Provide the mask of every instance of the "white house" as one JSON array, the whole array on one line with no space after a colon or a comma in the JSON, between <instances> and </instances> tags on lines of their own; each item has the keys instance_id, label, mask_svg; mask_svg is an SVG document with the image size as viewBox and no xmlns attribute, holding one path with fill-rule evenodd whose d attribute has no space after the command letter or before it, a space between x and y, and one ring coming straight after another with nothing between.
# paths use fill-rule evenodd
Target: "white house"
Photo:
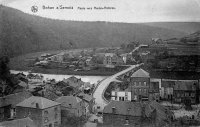
<instances>
[{"instance_id":1,"label":"white house","mask_svg":"<svg viewBox=\"0 0 200 127\"><path fill-rule=\"evenodd\" d=\"M112 91L112 95L111 100L122 101L131 101L131 92L125 91Z\"/></svg>"}]
</instances>

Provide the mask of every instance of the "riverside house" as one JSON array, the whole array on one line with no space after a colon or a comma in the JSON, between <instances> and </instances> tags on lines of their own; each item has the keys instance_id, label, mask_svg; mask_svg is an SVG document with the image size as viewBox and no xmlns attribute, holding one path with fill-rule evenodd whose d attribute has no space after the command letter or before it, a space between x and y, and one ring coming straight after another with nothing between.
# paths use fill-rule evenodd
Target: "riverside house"
<instances>
[{"instance_id":1,"label":"riverside house","mask_svg":"<svg viewBox=\"0 0 200 127\"><path fill-rule=\"evenodd\" d=\"M144 100L144 99L148 100L149 94L149 93L150 77L148 72L147 72L142 69L140 69L138 70L132 74L131 79L130 86L129 84L129 89L131 92L131 99L135 101L137 101Z\"/></svg>"},{"instance_id":2,"label":"riverside house","mask_svg":"<svg viewBox=\"0 0 200 127\"><path fill-rule=\"evenodd\" d=\"M17 119L21 119L25 117L28 117L33 120L37 127L59 127L61 123L61 104L57 102L49 100L45 98L41 97L31 96L33 97L28 98L16 105L16 117Z\"/></svg>"},{"instance_id":3,"label":"riverside house","mask_svg":"<svg viewBox=\"0 0 200 127\"><path fill-rule=\"evenodd\" d=\"M29 92L25 91L21 92L20 92L13 94L8 95L6 96L0 97L0 121L3 121L15 119L16 115L16 105L19 103L32 96L33 95Z\"/></svg>"}]
</instances>

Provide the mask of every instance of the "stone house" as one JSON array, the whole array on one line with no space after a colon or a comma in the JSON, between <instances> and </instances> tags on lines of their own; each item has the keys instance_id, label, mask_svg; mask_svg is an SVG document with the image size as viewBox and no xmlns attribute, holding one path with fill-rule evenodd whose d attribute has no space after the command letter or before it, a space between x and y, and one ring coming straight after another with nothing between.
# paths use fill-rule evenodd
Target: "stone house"
<instances>
[{"instance_id":1,"label":"stone house","mask_svg":"<svg viewBox=\"0 0 200 127\"><path fill-rule=\"evenodd\" d=\"M154 126L159 124L160 123L170 122L173 115L171 111L170 113L170 110L161 105L155 101L150 102L146 103L139 102L121 101L111 101L109 104L104 107L103 114L103 121L104 125L113 126L119 126L121 127L129 125L130 126L149 126L154 127Z\"/></svg>"},{"instance_id":2,"label":"stone house","mask_svg":"<svg viewBox=\"0 0 200 127\"><path fill-rule=\"evenodd\" d=\"M83 100L85 104L86 109L86 113L88 116L90 112L91 114L94 110L93 107L95 103L95 98L92 97L94 96L82 93L78 94L77 96Z\"/></svg>"},{"instance_id":3,"label":"stone house","mask_svg":"<svg viewBox=\"0 0 200 127\"><path fill-rule=\"evenodd\" d=\"M160 95L159 86L159 82L150 82L149 93L149 100L152 101L154 100L159 101L160 99Z\"/></svg>"},{"instance_id":4,"label":"stone house","mask_svg":"<svg viewBox=\"0 0 200 127\"><path fill-rule=\"evenodd\" d=\"M149 94L150 78L149 73L143 70L144 69L140 69L138 70L132 74L130 81L129 89L131 92L131 99L135 101L138 101L146 99L148 100Z\"/></svg>"},{"instance_id":5,"label":"stone house","mask_svg":"<svg viewBox=\"0 0 200 127\"><path fill-rule=\"evenodd\" d=\"M31 96L33 97L28 98L16 105L16 115L17 119L22 119L20 118L28 117L33 120L37 127L59 127L61 123L61 104L57 102L49 100L45 98L41 97Z\"/></svg>"},{"instance_id":6,"label":"stone house","mask_svg":"<svg viewBox=\"0 0 200 127\"><path fill-rule=\"evenodd\" d=\"M123 60L120 56L119 58L115 53L107 53L104 55L104 59L103 62L104 66L110 68L114 68L115 66L123 64Z\"/></svg>"},{"instance_id":7,"label":"stone house","mask_svg":"<svg viewBox=\"0 0 200 127\"><path fill-rule=\"evenodd\" d=\"M196 82L192 82L188 81L189 82L183 81L177 81L176 83L175 81L174 92L174 102L179 103L186 103L184 102L188 100L189 101L191 102L189 103L196 104L196 90L197 84Z\"/></svg>"},{"instance_id":8,"label":"stone house","mask_svg":"<svg viewBox=\"0 0 200 127\"><path fill-rule=\"evenodd\" d=\"M64 117L74 116L79 117L84 116L86 111L85 106L83 100L82 100L79 98L75 96L63 96L59 97L57 100L56 98L56 102L61 103L61 109L62 119L64 119Z\"/></svg>"},{"instance_id":9,"label":"stone house","mask_svg":"<svg viewBox=\"0 0 200 127\"><path fill-rule=\"evenodd\" d=\"M33 95L29 92L25 91L21 92L20 92L13 94L11 94L6 96L0 97L0 121L10 120L11 119L15 119L16 115L16 105L19 103L32 96Z\"/></svg>"},{"instance_id":10,"label":"stone house","mask_svg":"<svg viewBox=\"0 0 200 127\"><path fill-rule=\"evenodd\" d=\"M160 95L161 99L168 100L170 100L171 102L173 95L173 90L174 92L173 88L174 90L175 81L173 80L162 79L161 84L161 97Z\"/></svg>"}]
</instances>

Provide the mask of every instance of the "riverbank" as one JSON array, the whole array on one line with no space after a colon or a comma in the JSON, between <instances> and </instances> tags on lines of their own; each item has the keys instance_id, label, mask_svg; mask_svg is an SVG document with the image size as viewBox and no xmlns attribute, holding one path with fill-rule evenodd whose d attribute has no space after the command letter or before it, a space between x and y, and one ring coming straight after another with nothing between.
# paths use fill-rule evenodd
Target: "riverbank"
<instances>
[{"instance_id":1,"label":"riverbank","mask_svg":"<svg viewBox=\"0 0 200 127\"><path fill-rule=\"evenodd\" d=\"M68 75L73 75L88 76L110 76L115 74L127 68L129 66L121 68L120 69L112 70L99 70L101 69L96 70L80 71L75 71L67 69L61 68L56 68L50 69L37 67L31 68L11 68L12 70L21 71L31 71L33 73L51 74L55 74Z\"/></svg>"}]
</instances>

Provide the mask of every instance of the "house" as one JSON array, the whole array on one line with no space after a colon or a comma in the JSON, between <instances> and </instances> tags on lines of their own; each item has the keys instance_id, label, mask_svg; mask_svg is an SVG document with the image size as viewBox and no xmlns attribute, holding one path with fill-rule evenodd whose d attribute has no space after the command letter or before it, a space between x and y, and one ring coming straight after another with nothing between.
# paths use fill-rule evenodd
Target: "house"
<instances>
[{"instance_id":1,"label":"house","mask_svg":"<svg viewBox=\"0 0 200 127\"><path fill-rule=\"evenodd\" d=\"M111 96L111 100L120 101L131 101L131 92L129 91L112 91L111 94L112 98Z\"/></svg>"},{"instance_id":2,"label":"house","mask_svg":"<svg viewBox=\"0 0 200 127\"><path fill-rule=\"evenodd\" d=\"M19 82L15 87L13 92L11 93L16 93L25 91L29 89L29 86L26 82L19 80Z\"/></svg>"},{"instance_id":3,"label":"house","mask_svg":"<svg viewBox=\"0 0 200 127\"><path fill-rule=\"evenodd\" d=\"M152 42L158 44L162 44L163 43L162 39L158 38L152 38Z\"/></svg>"},{"instance_id":4,"label":"house","mask_svg":"<svg viewBox=\"0 0 200 127\"><path fill-rule=\"evenodd\" d=\"M95 98L93 98L93 96L87 94L81 93L80 92L77 96L83 100L86 105L86 108L88 112L89 110L89 113L93 112L94 111L93 107L95 103ZM88 113L87 113L87 114L88 114Z\"/></svg>"},{"instance_id":5,"label":"house","mask_svg":"<svg viewBox=\"0 0 200 127\"><path fill-rule=\"evenodd\" d=\"M22 119L20 118L28 117L33 120L37 127L47 127L45 126L52 127L59 127L61 123L61 104L57 102L49 100L45 98L41 97L31 96L33 97L28 98L21 102L16 105L16 115L17 119Z\"/></svg>"},{"instance_id":6,"label":"house","mask_svg":"<svg viewBox=\"0 0 200 127\"><path fill-rule=\"evenodd\" d=\"M187 81L189 82L183 81L177 81L176 83L175 81L174 92L174 102L179 103L185 103L186 101L190 101L191 104L196 104L196 92L197 82L193 82Z\"/></svg>"},{"instance_id":7,"label":"house","mask_svg":"<svg viewBox=\"0 0 200 127\"><path fill-rule=\"evenodd\" d=\"M111 101L109 104L104 107L103 114L103 121L104 125L119 126L127 126L125 125L134 126L139 126L137 125L144 126L150 126L154 127L156 125L154 124L163 123L167 121L169 122L170 121L173 114L166 108L155 101L150 102L146 103L139 102L121 101Z\"/></svg>"},{"instance_id":8,"label":"house","mask_svg":"<svg viewBox=\"0 0 200 127\"><path fill-rule=\"evenodd\" d=\"M61 103L61 112L62 124L65 124L67 121L66 122L67 118L75 116L73 117L85 117L87 111L86 110L85 104L79 97L73 96L62 96L57 99L55 100L60 103Z\"/></svg>"},{"instance_id":9,"label":"house","mask_svg":"<svg viewBox=\"0 0 200 127\"><path fill-rule=\"evenodd\" d=\"M121 57L119 57L114 53L107 53L104 55L104 59L103 62L104 66L109 68L113 68L118 65L123 64L123 61Z\"/></svg>"},{"instance_id":10,"label":"house","mask_svg":"<svg viewBox=\"0 0 200 127\"><path fill-rule=\"evenodd\" d=\"M158 101L160 100L160 95L159 86L159 82L150 82L149 91L149 100L151 101L155 100Z\"/></svg>"},{"instance_id":11,"label":"house","mask_svg":"<svg viewBox=\"0 0 200 127\"><path fill-rule=\"evenodd\" d=\"M20 119L19 119L8 121L2 122L0 123L0 127L37 127L33 120L32 120L28 117Z\"/></svg>"},{"instance_id":12,"label":"house","mask_svg":"<svg viewBox=\"0 0 200 127\"><path fill-rule=\"evenodd\" d=\"M18 80L22 81L26 83L28 83L28 80L25 74L21 73L19 73L15 75L15 78Z\"/></svg>"},{"instance_id":13,"label":"house","mask_svg":"<svg viewBox=\"0 0 200 127\"><path fill-rule=\"evenodd\" d=\"M129 87L129 91L131 91L131 99L135 101L139 101L141 100L148 99L149 95L149 94L150 78L149 73L145 71L142 69L138 69L137 71L132 74L130 83Z\"/></svg>"},{"instance_id":14,"label":"house","mask_svg":"<svg viewBox=\"0 0 200 127\"><path fill-rule=\"evenodd\" d=\"M62 81L68 84L68 86L69 86L73 88L75 92L76 93L83 90L84 82L80 79L79 79L74 76L71 77L67 79L65 79Z\"/></svg>"},{"instance_id":15,"label":"house","mask_svg":"<svg viewBox=\"0 0 200 127\"><path fill-rule=\"evenodd\" d=\"M159 126L157 127L161 126L158 124L162 124L166 122L169 123L171 122L171 121L174 117L174 116L173 112L164 106L163 106L159 103L155 101L150 101L152 102L148 102L145 107L145 115L147 118L151 118L151 122L155 124L152 126Z\"/></svg>"},{"instance_id":16,"label":"house","mask_svg":"<svg viewBox=\"0 0 200 127\"><path fill-rule=\"evenodd\" d=\"M174 84L175 86L175 81L173 80L162 79L161 84L161 97L160 95L161 99L167 100L171 100L172 101L173 94Z\"/></svg>"},{"instance_id":17,"label":"house","mask_svg":"<svg viewBox=\"0 0 200 127\"><path fill-rule=\"evenodd\" d=\"M4 120L14 119L16 116L16 105L19 103L32 96L33 95L29 92L25 91L21 92L20 92L13 94L11 94L6 96L0 97L0 121L6 121Z\"/></svg>"},{"instance_id":18,"label":"house","mask_svg":"<svg viewBox=\"0 0 200 127\"><path fill-rule=\"evenodd\" d=\"M121 54L120 56L122 59L124 64L127 64L131 62L132 60L132 54L126 53L125 54Z\"/></svg>"}]
</instances>

